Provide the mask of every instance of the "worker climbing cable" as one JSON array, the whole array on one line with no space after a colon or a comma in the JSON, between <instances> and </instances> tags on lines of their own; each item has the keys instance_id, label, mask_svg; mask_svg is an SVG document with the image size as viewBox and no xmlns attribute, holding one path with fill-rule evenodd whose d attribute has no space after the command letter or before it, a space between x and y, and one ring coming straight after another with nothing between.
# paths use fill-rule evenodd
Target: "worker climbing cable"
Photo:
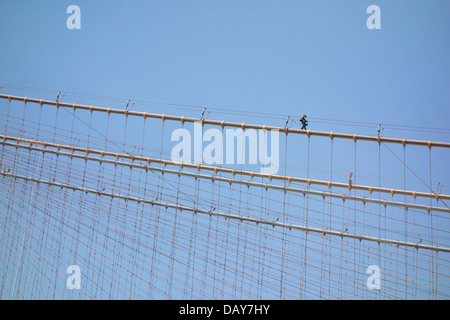
<instances>
[{"instance_id":1,"label":"worker climbing cable","mask_svg":"<svg viewBox=\"0 0 450 320\"><path fill-rule=\"evenodd\" d=\"M306 119L306 115L302 115L304 116L300 119L300 121L302 125L301 129L304 130L302 129L306 130L306 128L308 125L308 121Z\"/></svg>"}]
</instances>

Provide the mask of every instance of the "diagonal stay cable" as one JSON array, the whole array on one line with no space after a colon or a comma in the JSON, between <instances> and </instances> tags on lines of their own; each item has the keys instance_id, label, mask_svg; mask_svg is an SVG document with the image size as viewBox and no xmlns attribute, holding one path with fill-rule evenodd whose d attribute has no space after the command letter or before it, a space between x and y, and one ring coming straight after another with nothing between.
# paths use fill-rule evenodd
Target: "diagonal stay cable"
<instances>
[{"instance_id":1,"label":"diagonal stay cable","mask_svg":"<svg viewBox=\"0 0 450 320\"><path fill-rule=\"evenodd\" d=\"M431 187L426 184L415 172L415 171L410 168L398 155L394 152L384 143L383 143L386 148L405 166L424 186L433 194L437 195L437 193L432 190ZM441 199L440 199L443 204L448 208L449 208L447 204Z\"/></svg>"}]
</instances>

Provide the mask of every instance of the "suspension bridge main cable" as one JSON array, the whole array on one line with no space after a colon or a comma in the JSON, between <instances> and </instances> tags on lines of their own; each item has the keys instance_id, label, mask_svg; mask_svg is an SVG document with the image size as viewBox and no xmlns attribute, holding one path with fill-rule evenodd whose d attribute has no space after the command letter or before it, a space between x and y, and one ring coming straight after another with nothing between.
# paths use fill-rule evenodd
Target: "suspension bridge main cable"
<instances>
[{"instance_id":1,"label":"suspension bridge main cable","mask_svg":"<svg viewBox=\"0 0 450 320\"><path fill-rule=\"evenodd\" d=\"M433 246L420 243L415 243L378 237L367 236L363 235L350 233L343 231L335 231L327 229L316 228L284 223L276 221L272 221L226 213L211 210L207 210L183 205L156 201L152 200L102 191L84 187L79 187L71 185L19 175L9 172L0 172L1 176L24 180L61 188L62 189L66 188L76 191L80 191L84 193L91 193L100 196L105 196L125 200L130 200L139 203L145 203L153 206L157 206L185 211L189 211L195 213L207 214L211 216L216 216L231 219L262 224L287 228L291 230L299 230L305 232L310 232L325 235L330 235L368 241L399 246L412 247L418 249L424 249L439 252L450 252L450 247Z\"/></svg>"},{"instance_id":2,"label":"suspension bridge main cable","mask_svg":"<svg viewBox=\"0 0 450 320\"><path fill-rule=\"evenodd\" d=\"M290 133L311 136L316 136L344 139L348 139L356 141L372 141L380 143L392 143L406 145L413 145L426 146L430 148L435 147L450 148L450 143L446 142L442 142L418 140L414 140L376 136L340 133L298 129L294 128L262 125L213 120L201 118L196 118L144 112L133 111L126 109L118 109L84 105L65 103L67 102L54 101L9 95L4 94L0 94L0 98L3 99L18 101L34 103L44 105L77 109L83 110L87 110L91 112L104 112L108 114L121 114L127 116L136 116L145 118L151 118L160 119L164 121L169 120L183 122L181 123L189 122L193 123L197 122L203 124L225 127L230 127L246 129L275 130L286 134Z\"/></svg>"},{"instance_id":3,"label":"suspension bridge main cable","mask_svg":"<svg viewBox=\"0 0 450 320\"><path fill-rule=\"evenodd\" d=\"M168 164L182 168L190 168L192 169L214 171L217 175L218 172L236 175L265 178L269 179L270 181L275 180L302 183L306 183L309 187L311 184L327 186L329 188L334 187L338 187L342 188L368 191L372 194L373 192L388 193L392 195L405 195L415 197L434 198L437 200L450 200L450 195L415 191L403 190L352 184L312 179L263 173L238 169L234 169L215 166L211 166L199 164L195 164L166 160L143 156L126 154L93 149L47 142L8 136L4 135L0 135L0 139L4 144L7 140L16 142L17 144L22 143L33 145L41 145L45 148L50 147L60 150L70 150L73 154L75 151L85 153L86 155L93 154L101 155L101 157L107 156L119 159L128 159L134 161L141 161L149 164L154 163L163 164L165 168Z\"/></svg>"}]
</instances>

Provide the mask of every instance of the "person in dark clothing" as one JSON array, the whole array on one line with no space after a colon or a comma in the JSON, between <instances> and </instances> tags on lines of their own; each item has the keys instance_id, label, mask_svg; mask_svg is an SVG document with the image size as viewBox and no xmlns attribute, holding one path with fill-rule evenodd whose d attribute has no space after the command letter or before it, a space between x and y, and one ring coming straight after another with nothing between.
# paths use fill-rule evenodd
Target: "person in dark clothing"
<instances>
[{"instance_id":1,"label":"person in dark clothing","mask_svg":"<svg viewBox=\"0 0 450 320\"><path fill-rule=\"evenodd\" d=\"M303 116L300 121L302 125L301 129L302 129L306 130L307 124L308 126L308 121L306 119L306 115L303 115Z\"/></svg>"}]
</instances>

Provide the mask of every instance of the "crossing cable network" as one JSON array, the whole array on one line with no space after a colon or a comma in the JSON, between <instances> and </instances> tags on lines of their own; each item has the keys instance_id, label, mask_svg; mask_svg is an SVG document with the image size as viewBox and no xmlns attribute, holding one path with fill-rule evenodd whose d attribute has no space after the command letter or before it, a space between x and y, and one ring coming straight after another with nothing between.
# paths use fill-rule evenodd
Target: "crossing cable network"
<instances>
[{"instance_id":1,"label":"crossing cable network","mask_svg":"<svg viewBox=\"0 0 450 320\"><path fill-rule=\"evenodd\" d=\"M207 214L211 216L220 216L225 218L243 221L252 222L259 224L265 224L273 226L277 226L289 229L317 233L324 235L330 235L356 239L388 244L399 246L412 247L418 249L423 249L432 250L438 252L450 252L450 247L431 246L420 243L414 243L397 240L387 239L356 234L354 234L342 231L336 231L303 226L283 223L278 221L271 221L238 215L230 214L181 205L169 203L164 203L148 199L132 197L124 195L111 193L93 189L65 184L34 178L18 175L11 173L0 172L1 176L25 180L58 187L62 189L66 188L83 192L84 193L92 193L101 196L106 196L119 199L134 201L140 203L144 203L169 208L177 209L181 211L189 211L197 213Z\"/></svg>"},{"instance_id":2,"label":"crossing cable network","mask_svg":"<svg viewBox=\"0 0 450 320\"><path fill-rule=\"evenodd\" d=\"M163 164L165 168L168 164L182 168L189 168L199 170L204 170L232 174L233 176L238 175L266 178L271 181L275 180L291 182L306 183L308 186L313 184L331 187L339 187L348 189L363 190L371 192L369 193L377 192L411 196L415 198L417 197L432 198L438 200L450 200L450 195L433 193L421 192L369 186L351 184L305 178L294 177L290 176L276 175L250 171L198 164L194 164L154 158L145 156L139 156L93 149L67 145L58 144L47 142L20 138L3 135L0 135L0 139L4 144L7 140L16 142L17 144L22 143L33 145L42 145L44 148L51 147L58 149L70 150L73 154L75 151L87 153L85 155L94 154L112 157L119 159L119 158L145 162L149 164L154 163Z\"/></svg>"},{"instance_id":3,"label":"crossing cable network","mask_svg":"<svg viewBox=\"0 0 450 320\"><path fill-rule=\"evenodd\" d=\"M422 243L422 237L416 237L418 231L408 230L408 236L403 239L403 232L393 229L392 222L403 223L401 214L390 217L391 226L385 225L372 225L370 219L372 212L370 205L366 208L366 203L384 205L386 218L386 206L405 208L405 214L409 214L415 219L415 213L413 210L448 213L448 208L437 207L432 205L434 199L444 202L446 195L435 193L429 188L432 192L419 193L410 190L408 196L414 197L414 203L387 201L375 198L358 197L350 192L361 189L354 188L358 186L355 179L347 184L340 186L349 190L348 196L331 189L340 185L336 185L331 176L330 181L315 180L309 179L309 153L308 153L308 175L305 179L284 175L261 175L256 172L241 170L228 169L214 166L192 165L193 164L164 160L160 157L159 159L144 156L144 152L126 152L124 144L124 150L119 152L108 151L108 139L104 135L104 147L94 147L90 142L94 139L87 139L88 144L85 148L80 147L80 144L74 145L74 143L55 143L56 129L53 130L53 139L45 139L45 131L39 125L37 139L24 139L23 134L26 129L23 125L22 130L13 127L13 129L20 130L17 136L9 135L6 133L0 137L0 143L4 148L2 153L11 166L11 170L0 171L9 189L14 190L17 185L17 190L35 190L35 192L43 192L43 207L40 210L47 212L47 208L51 208L53 193L51 190L61 190L58 194L63 195L68 193L64 190L78 191L83 195L83 201L77 201L78 193L74 193L72 208L81 214L74 215L74 218L77 219L75 233L72 235L77 244L83 245L83 238L80 238L80 226L78 221L83 221L79 216L86 215L81 212L84 206L85 212L88 214L92 210L92 213L104 211L104 215L89 217L92 223L98 224L102 218L109 225L111 210L117 210L120 207L126 211L129 205L128 201L137 203L137 207L142 208L141 214L137 210L135 218L128 214L124 223L134 225L134 239L144 233L155 232L155 237L160 236L159 241L170 241L171 247L163 253L159 243L154 242L158 247L149 246L149 251L153 250L153 256L151 252L148 252L157 271L154 272L167 272L168 278L165 279L166 289L158 289L161 294L172 297L172 290L177 284L181 284L185 297L189 296L189 289L192 297L197 292L200 296L207 296L207 291L204 288L207 285L207 278L213 279L213 288L219 288L221 283L223 293L227 288L235 292L235 296L243 296L246 289L237 282L245 280L248 275L240 274L237 268L241 266L238 263L239 259L244 259L243 262L247 264L258 262L258 296L264 297L264 291L267 292L267 284L273 288L273 293L280 294L280 297L289 296L289 290L292 289L292 280L301 281L300 289L304 297L308 297L312 290L317 291L313 287L317 285L320 288L320 296L343 297L353 288L355 291L354 296L360 296L356 277L350 275L352 272L346 263L351 263L353 267L353 274L356 275L356 267L364 266L364 256L370 261L370 254L365 252L366 248L375 248L378 250L381 260L379 259L378 263L388 262L390 265L392 262L398 269L386 269L386 277L391 277L394 281L386 282L385 289L382 294L384 297L398 298L398 294L403 292L408 297L408 294L417 297L421 296L421 292L430 292L432 297L445 296L449 292L445 284L437 280L444 276L447 277L448 258L446 254L440 254L440 252L446 252L448 245L446 242L447 237L445 229L437 229L434 223L429 225L430 234L438 231L444 231L444 237L441 238L443 242L439 242L431 237L431 242L424 238L425 243ZM342 209L342 217L339 217L339 212L331 206L336 206L330 202L330 212L325 212L325 201L320 202L320 205L323 204L323 212L311 208L311 211L318 214L306 219L298 216L300 209L306 210L307 213L308 207L294 207L297 208L293 214L289 212L289 192L306 195L322 196L325 199L326 197L345 200L359 201L364 203L364 210L358 210L358 213L362 215L360 219L366 214L369 218L368 223L360 221L362 227L369 226L373 232L376 232L378 228L385 232L371 233L362 228L359 231L351 225L350 229L343 227L342 230L335 224L334 227L325 223L323 219L321 223L318 217L322 214L322 218L331 213L333 208L333 217L349 223L352 221L350 215L346 216L345 212L348 209L350 214L350 206L346 207L343 202ZM170 183L170 178L162 176L167 173L173 176L178 175L178 183L173 190L180 190L180 176L195 178L195 193L198 198L193 204L184 204L178 192L176 197L168 194L169 189L164 186L164 194L162 184L149 181L149 187L158 188L158 192L150 191L151 194L141 193L141 173L145 172L160 173L159 177ZM100 259L95 261L101 263L126 264L127 260L122 260L121 254L125 252L122 229L115 230L107 228L106 231L114 234L113 245L102 244L103 251L97 251ZM234 251L229 247L233 241L248 241L247 228L251 228L253 222L255 226L261 225L252 230L255 239L250 239L250 242L241 243L240 249L244 250L244 256L242 252L235 255L235 263L229 265L226 262L226 255ZM289 241L286 242L287 255L290 258L283 264L282 256L283 252L279 251L277 256L277 248L272 247L272 242L267 242L267 234L269 239L278 239L279 242L286 230L299 230L301 233L296 232L292 234L292 242L290 233L287 233ZM253 215L250 211L249 200L252 195L249 188L261 187L261 207L255 207L254 210L262 210L261 215ZM189 244L189 250L186 250L186 256L189 255L189 261L181 268L178 261L174 259L182 257L176 254L179 249L177 239L179 233ZM133 275L130 280L106 276L100 277L102 281L111 282L115 290L121 290L121 287L130 283L132 289L128 291L129 296L137 295L132 293ZM230 183L229 204L224 203L219 205L219 195L221 192L214 189L221 186L221 184L214 184L214 181ZM269 212L274 209L267 206L271 201L275 201L281 205L286 205L286 220L275 221L275 217L281 214L281 211L273 211L274 215L265 215L264 212ZM72 159L86 160L77 163L67 162L68 170L78 170L73 177L73 183L71 177L67 177L67 182L61 182L66 180L62 166L67 163L60 156ZM242 201L236 199L236 206L233 208L235 199L233 199L232 184L247 186L248 188L243 188ZM267 195L270 190L288 192L288 196L285 196L285 201L272 200ZM385 192L391 195L402 194L396 191L406 191L406 183L403 190L388 189L387 187L384 191L366 185L364 190L371 192ZM136 221L158 214L158 219L155 225L139 226ZM158 255L165 254L172 259L170 264L168 264L168 272L157 266L162 262ZM136 276L143 262L137 259L131 260L134 266L128 269L126 271ZM286 276L284 281L282 277L281 283L276 283L276 275L273 270L268 274L267 272L274 262L281 274ZM217 219L217 226L212 225L211 218L213 216L230 219L230 223L225 223L221 230ZM200 246L203 231L203 239L205 239L203 254L207 256L199 255L196 250L190 250L198 247L191 241L195 238ZM39 165L37 165L38 172L29 172L29 164L38 159L37 155L42 154L42 159ZM7 224L2 230L11 242L18 240ZM184 220L192 222L191 232L188 232L188 228L177 228L178 221ZM430 206L416 204L415 199L423 196L430 199ZM88 225L84 225L84 233L89 236L90 241L94 239L95 229L90 229ZM203 224L203 230L200 225L197 226L197 217L195 213L200 213L206 218L206 224ZM293 277L292 270L299 270L294 267L304 265L303 275L299 277ZM399 256L404 257L409 266L405 266L405 278L398 272L400 268L403 268L403 261L400 261ZM216 271L207 276L208 269L207 258L215 269L219 272L219 277L215 277ZM338 281L336 283L331 280L333 276L338 276L342 281L352 281L349 288ZM59 257L58 253L66 246L60 240L55 242L59 244L53 256L50 257ZM321 185L329 188L329 192L312 190L311 185ZM175 214L174 225L164 227L164 220ZM34 230L39 239L45 242L42 234L46 232L46 227ZM308 234L324 235L324 238L315 238L315 236L311 238L310 245L306 245ZM397 287L397 283L409 279L409 276L414 275L412 282L408 282L408 286L401 285ZM429 274L433 281L423 281L422 276L418 276L417 271L419 270L420 274ZM409 221L416 227L423 228L420 230L421 233L428 225ZM15 200L20 209L23 202L27 204L28 200L22 201L19 194ZM111 175L109 177L103 177L104 164L110 164L108 171L106 173ZM257 244L259 249L259 255L252 254L252 245ZM94 110L96 107L89 107L87 110L91 111L91 120L93 111L106 112L112 109ZM164 121L173 116L155 115L154 119L159 119ZM0 250L5 257L8 255L8 245L5 247L0 246ZM239 229L239 221L251 222L245 228ZM139 179L136 174L131 178L131 168L139 170ZM113 187L106 190L100 186L113 182ZM273 230L275 238L271 238L264 227ZM222 129L234 123L218 122ZM203 190L200 189L200 180L212 181L209 183L202 184L205 186ZM343 240L341 242L339 239L358 239L363 240L362 244L354 241ZM218 255L225 254L225 263L222 265ZM180 117L180 119L169 119L174 121L181 121L184 126L186 117ZM233 221L237 238L231 237ZM15 196L5 191L6 201ZM152 274L151 285L157 281L156 273ZM292 186L291 183L304 183L306 187ZM110 262L108 262L107 252L114 251ZM303 256L295 253L304 248L306 253ZM114 292L104 288L99 289L110 295ZM238 179L237 175L253 178L248 180ZM266 190L266 203L263 205L263 190ZM406 248L425 249L419 253L419 250L406 251ZM234 283L232 277L225 277L227 272L234 272L228 275L235 275ZM187 275L180 281L177 272ZM122 181L122 168L129 167L130 170L123 170L125 179ZM284 128L278 130L287 134L292 132ZM184 211L194 213L191 220L190 215L183 215ZM337 138L334 133L326 133L332 139ZM333 241L324 239L326 235L332 235ZM46 246L42 253L52 254ZM202 124L209 124L201 119L193 120L193 122L199 121ZM127 117L132 115L130 111L121 113ZM215 174L201 174L201 170L212 172ZM199 192L206 192L211 195L211 199ZM16 185L15 181L25 181L25 187L20 183ZM102 209L101 202L111 204ZM239 128L248 129L246 124L240 124ZM132 244L135 248L141 245L139 241ZM144 279L137 276L134 281L140 282ZM431 148L436 147L425 141L431 152ZM130 192L130 179L132 179L133 192ZM31 101L27 98L21 101L25 102L25 106ZM58 177L53 170L58 170L62 175ZM303 131L301 134L305 134L310 138L313 135ZM44 157L44 154L56 155L56 157ZM116 167L121 179L116 179ZM379 245L380 243L390 244L390 246L384 247ZM402 139L404 148L408 144L405 139ZM22 293L20 286L17 286L18 295ZM192 185L183 185L184 188L194 188ZM142 204L149 204L145 212ZM430 214L421 216L435 219ZM334 254L336 249L338 254L332 259L331 254ZM247 195L247 208L245 208L245 194ZM90 204L83 204L84 200L92 201ZM270 130L266 125L258 128ZM23 154L19 149L31 151ZM356 152L355 152L355 178L356 178ZM88 247L92 246L92 242L85 242ZM30 219L34 219L35 214L29 214ZM70 105L70 108L73 108L74 114L78 107L73 108L73 105ZM42 174L48 174L48 178L42 178ZM13 221L17 217L14 213L11 217ZM289 223L289 219L295 218L295 222ZM226 238L220 238L220 230ZM53 296L60 296L58 292L53 292ZM113 205L113 199L120 199L125 201L115 201ZM318 264L323 264L320 270L317 269ZM169 169L167 166L175 166L176 169ZM218 173L228 174L233 176L218 175ZM147 174L144 174L146 180L145 187L147 187ZM274 181L281 181L285 183L275 184ZM57 217L57 212L52 212L52 216ZM95 161L98 165L88 165ZM394 290L394 295L386 289ZM150 117L145 113L144 120ZM84 183L85 178L91 187ZM5 121L11 120L9 114ZM17 153L9 152L15 148ZM67 204L62 201L61 208ZM90 120L87 125L91 127L92 123ZM232 262L233 256L231 255L228 258ZM146 132L142 131L143 140ZM439 216L446 221L446 216ZM245 255L245 250L248 250L249 255ZM27 154L28 158L19 156ZM328 280L328 291L325 281ZM60 231L56 225L52 227ZM83 186L76 182L82 181ZM14 181L12 184L9 183L12 178ZM339 288L334 285L339 282ZM363 289L362 294L368 294ZM20 164L25 165L21 170ZM118 249L119 255L114 254ZM336 261L342 262L337 266ZM57 118L55 120L55 128L57 124ZM90 194L92 198L84 196ZM237 208L237 201L239 201L239 208ZM96 295L87 293L91 297ZM101 200L108 197L110 200ZM34 206L34 203L30 203L29 206ZM158 233L158 224L161 228ZM198 265L199 261L205 264ZM73 139L73 126L71 139ZM258 177L262 180L252 179ZM44 188L39 185L49 186ZM59 109L61 105L55 105ZM360 139L352 139L356 142ZM159 164L159 167L151 164ZM410 212L406 209L414 209ZM341 267L345 268L341 273ZM356 215L353 222L356 222ZM47 134L52 134L49 130ZM309 197L304 197L308 201ZM51 244L49 240L47 246ZM358 255L358 260L356 259L356 254ZM395 262L395 257L397 256L397 261ZM262 272L260 268L262 262ZM193 169L194 171L184 170ZM313 227L308 226L317 224ZM108 117L108 126L109 126L109 117ZM391 142L382 142L383 144ZM395 234L398 236L389 236ZM316 254L320 255L318 259ZM3 280L9 281L3 277ZM264 263L266 258L267 264ZM217 203L215 197L217 195Z\"/></svg>"}]
</instances>

